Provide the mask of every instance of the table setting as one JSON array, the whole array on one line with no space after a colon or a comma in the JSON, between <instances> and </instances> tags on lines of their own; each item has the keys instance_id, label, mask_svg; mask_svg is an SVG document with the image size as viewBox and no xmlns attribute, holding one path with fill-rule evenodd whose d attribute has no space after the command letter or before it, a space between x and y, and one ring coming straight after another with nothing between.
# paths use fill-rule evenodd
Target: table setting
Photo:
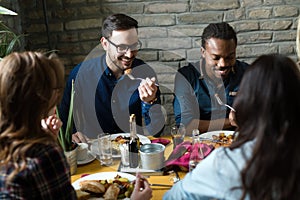
<instances>
[{"instance_id":1,"label":"table setting","mask_svg":"<svg viewBox=\"0 0 300 200\"><path fill-rule=\"evenodd\" d=\"M151 136L147 137L142 135L137 134L141 142L140 153L139 166L135 168L131 168L127 166L123 166L121 151L115 152L112 156L112 163L106 165L101 163L99 155L99 147L98 142L99 138L90 140L88 143L87 155L85 159L81 160L77 160L78 165L76 173L71 176L72 185L76 190L80 190L79 183L84 180L96 179L100 180L104 179L109 180L118 175L128 178L128 180L133 181L137 172L146 178L149 182L153 191L153 199L162 199L165 192L171 188L173 184L182 179L189 170L189 162L191 151L193 147L193 138L184 134L182 142L175 145L172 135L156 138ZM211 153L214 149L219 147L217 143L221 144L221 142L215 138L224 134L226 137L235 133L232 131L221 130L204 133L198 136L201 142L200 147L203 154L203 159ZM122 133L118 134L114 134L110 136L111 141L120 136L125 138L131 135L128 133ZM153 157L150 152L156 152ZM88 199L96 199L94 197ZM142 159L141 155L145 156Z\"/></svg>"}]
</instances>

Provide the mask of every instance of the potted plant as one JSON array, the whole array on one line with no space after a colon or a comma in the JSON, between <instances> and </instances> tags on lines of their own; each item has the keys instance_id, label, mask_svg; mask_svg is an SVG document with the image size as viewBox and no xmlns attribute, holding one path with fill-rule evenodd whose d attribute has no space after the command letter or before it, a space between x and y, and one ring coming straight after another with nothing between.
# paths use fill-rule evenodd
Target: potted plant
<instances>
[{"instance_id":1,"label":"potted plant","mask_svg":"<svg viewBox=\"0 0 300 200\"><path fill-rule=\"evenodd\" d=\"M74 89L74 80L72 80L71 93L70 104L70 108L69 110L67 123L66 128L64 131L62 126L60 130L59 131L58 140L60 144L64 151L66 157L69 163L70 167L71 175L75 173L76 173L77 167L77 144L76 144L72 142L73 124L73 109ZM59 113L57 108L56 112L58 117L59 117Z\"/></svg>"},{"instance_id":2,"label":"potted plant","mask_svg":"<svg viewBox=\"0 0 300 200\"><path fill-rule=\"evenodd\" d=\"M20 39L23 35L22 34L20 35L15 34L12 30L1 21L0 22L0 60L2 60L2 58L11 53L16 47L20 46ZM1 6L0 7L0 14L5 15L16 15L18 14L14 12Z\"/></svg>"}]
</instances>

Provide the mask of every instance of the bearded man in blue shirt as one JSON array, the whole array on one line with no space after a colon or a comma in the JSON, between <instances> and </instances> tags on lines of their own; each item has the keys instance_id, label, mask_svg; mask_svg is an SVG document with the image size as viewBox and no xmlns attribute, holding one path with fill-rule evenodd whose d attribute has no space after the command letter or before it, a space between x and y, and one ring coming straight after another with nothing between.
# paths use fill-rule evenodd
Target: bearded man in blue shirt
<instances>
[{"instance_id":1,"label":"bearded man in blue shirt","mask_svg":"<svg viewBox=\"0 0 300 200\"><path fill-rule=\"evenodd\" d=\"M70 100L72 80L75 80L74 89L75 89L74 100L74 111L73 115L74 121L74 133L72 139L76 142L86 142L88 138L96 138L98 133L104 132L112 134L117 133L129 132L129 118L131 114L136 114L137 130L137 134L147 134L159 136L164 126L164 117L160 105L160 91L158 87L157 78L153 69L141 60L136 58L138 52L142 45L138 38L138 23L135 19L123 14L113 14L105 19L102 26L102 36L100 40L102 46L106 53L99 57L88 59L76 66L72 71L69 76L59 111L64 128L66 127L70 104ZM132 75L141 79L132 79L123 72L130 69Z\"/></svg>"},{"instance_id":2,"label":"bearded man in blue shirt","mask_svg":"<svg viewBox=\"0 0 300 200\"><path fill-rule=\"evenodd\" d=\"M223 105L220 105L214 95L218 95L223 102L232 105L240 84L244 72L248 65L247 63L236 60L236 56L237 38L234 29L226 22L221 23L214 23L210 24L204 29L202 37L201 52L202 57L199 62L193 63L189 63L189 65L179 69L175 77L175 85L174 90L175 96L173 104L176 124L183 123L187 128L187 134L191 134L193 129L199 129L201 133L210 130L232 129L232 128L228 118L230 110Z\"/></svg>"}]
</instances>

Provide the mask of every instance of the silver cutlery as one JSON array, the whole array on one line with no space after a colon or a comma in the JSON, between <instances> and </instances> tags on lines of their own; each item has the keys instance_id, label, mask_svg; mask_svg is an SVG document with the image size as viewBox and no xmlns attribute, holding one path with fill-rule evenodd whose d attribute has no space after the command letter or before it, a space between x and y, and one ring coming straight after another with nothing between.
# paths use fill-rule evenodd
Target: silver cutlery
<instances>
[{"instance_id":1,"label":"silver cutlery","mask_svg":"<svg viewBox=\"0 0 300 200\"><path fill-rule=\"evenodd\" d=\"M150 184L150 186L154 186L163 187L172 187L174 185L164 184Z\"/></svg>"},{"instance_id":2,"label":"silver cutlery","mask_svg":"<svg viewBox=\"0 0 300 200\"><path fill-rule=\"evenodd\" d=\"M227 104L224 103L220 98L218 94L215 94L215 97L217 101L219 104L220 105L226 106L227 107L231 110L235 112L236 112L235 109Z\"/></svg>"},{"instance_id":3,"label":"silver cutlery","mask_svg":"<svg viewBox=\"0 0 300 200\"><path fill-rule=\"evenodd\" d=\"M132 75L133 74L127 73L129 74L125 74L132 80L141 80L141 81L145 79L141 78L137 78ZM159 84L155 83L156 86L159 86Z\"/></svg>"}]
</instances>

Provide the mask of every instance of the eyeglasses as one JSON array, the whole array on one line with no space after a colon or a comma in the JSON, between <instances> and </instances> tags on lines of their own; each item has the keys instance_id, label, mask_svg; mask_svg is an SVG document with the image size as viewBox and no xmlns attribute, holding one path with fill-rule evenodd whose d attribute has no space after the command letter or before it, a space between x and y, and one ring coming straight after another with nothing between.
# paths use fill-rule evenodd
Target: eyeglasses
<instances>
[{"instance_id":1,"label":"eyeglasses","mask_svg":"<svg viewBox=\"0 0 300 200\"><path fill-rule=\"evenodd\" d=\"M128 45L122 44L118 45L114 43L107 38L105 39L111 44L116 47L118 53L126 53L130 48L130 51L139 51L141 49L142 45L142 44L138 39L138 42L134 44L130 45Z\"/></svg>"}]
</instances>

